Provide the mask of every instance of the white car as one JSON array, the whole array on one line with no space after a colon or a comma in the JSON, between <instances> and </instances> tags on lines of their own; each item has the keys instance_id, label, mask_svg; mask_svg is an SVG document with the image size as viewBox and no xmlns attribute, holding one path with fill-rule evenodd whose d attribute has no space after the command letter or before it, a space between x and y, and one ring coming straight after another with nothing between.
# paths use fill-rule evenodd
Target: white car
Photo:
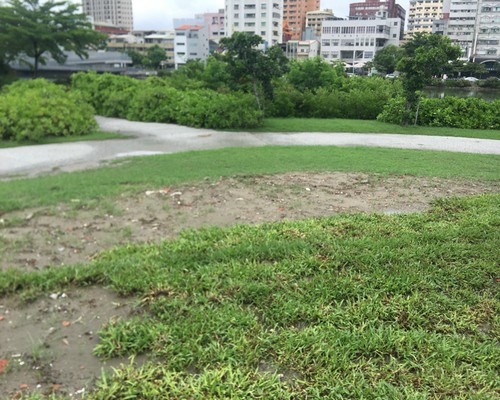
<instances>
[{"instance_id":1,"label":"white car","mask_svg":"<svg viewBox=\"0 0 500 400\"><path fill-rule=\"evenodd\" d=\"M470 82L475 82L479 80L478 78L472 77L466 77L464 78L463 79Z\"/></svg>"}]
</instances>

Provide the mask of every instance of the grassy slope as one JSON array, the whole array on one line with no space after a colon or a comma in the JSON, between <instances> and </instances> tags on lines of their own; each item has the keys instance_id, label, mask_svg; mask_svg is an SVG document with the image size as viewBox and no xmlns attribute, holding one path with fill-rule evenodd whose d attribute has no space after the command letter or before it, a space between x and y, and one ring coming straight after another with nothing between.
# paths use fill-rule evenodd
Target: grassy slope
<instances>
[{"instance_id":1,"label":"grassy slope","mask_svg":"<svg viewBox=\"0 0 500 400\"><path fill-rule=\"evenodd\" d=\"M401 215L347 215L325 219L185 232L181 238L158 245L126 246L103 254L91 264L27 274L12 271L0 274L0 296L18 293L26 297L69 286L95 284L108 285L124 295L136 295L142 299L142 313L129 319L112 322L104 327L95 353L103 357L151 352L157 356L159 364L147 364L138 369L128 367L118 371L116 376L100 382L100 389L88 398L184 398L199 399L300 398L317 399L332 398L497 399L499 347L498 249L500 245L500 195L490 195L466 199L442 200L428 213Z\"/></svg>"},{"instance_id":2,"label":"grassy slope","mask_svg":"<svg viewBox=\"0 0 500 400\"><path fill-rule=\"evenodd\" d=\"M131 190L150 189L172 184L202 179L206 177L214 179L224 176L280 173L294 171L346 171L388 174L405 174L442 177L457 177L492 180L499 179L499 156L375 148L296 147L275 147L232 149L185 153L139 158L121 162L113 167L73 173L60 174L32 179L22 179L0 182L0 212L29 207L45 205L52 205L77 199L83 202L93 199L116 195Z\"/></svg>"},{"instance_id":3,"label":"grassy slope","mask_svg":"<svg viewBox=\"0 0 500 400\"><path fill-rule=\"evenodd\" d=\"M364 133L380 133L397 134L420 135L441 136L464 137L490 139L495 139L500 140L500 131L494 130L461 129L453 128L417 127L412 126L404 127L398 125L369 120L331 119L324 119L280 118L270 118L264 120L263 126L252 131L261 132L341 132Z\"/></svg>"}]
</instances>

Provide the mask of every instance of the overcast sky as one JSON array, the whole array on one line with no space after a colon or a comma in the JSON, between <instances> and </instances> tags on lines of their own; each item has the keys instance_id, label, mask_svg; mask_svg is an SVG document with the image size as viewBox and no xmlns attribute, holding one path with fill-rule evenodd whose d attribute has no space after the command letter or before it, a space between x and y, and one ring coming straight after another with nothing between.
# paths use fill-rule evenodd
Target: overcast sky
<instances>
[{"instance_id":1,"label":"overcast sky","mask_svg":"<svg viewBox=\"0 0 500 400\"><path fill-rule=\"evenodd\" d=\"M225 7L225 0L132 0L134 11L134 29L138 30L153 29L172 29L173 25L172 18L193 18L195 13L214 12ZM349 3L361 1L363 0L321 0L321 9L329 8L333 10L335 15L341 17L345 17L348 15ZM408 11L408 0L402 0L398 2Z\"/></svg>"}]
</instances>

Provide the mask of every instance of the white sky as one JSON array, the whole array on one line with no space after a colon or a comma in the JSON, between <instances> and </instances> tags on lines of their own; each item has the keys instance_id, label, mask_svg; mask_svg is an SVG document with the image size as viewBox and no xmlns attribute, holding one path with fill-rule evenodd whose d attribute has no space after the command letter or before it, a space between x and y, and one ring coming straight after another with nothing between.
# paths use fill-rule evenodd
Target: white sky
<instances>
[{"instance_id":1,"label":"white sky","mask_svg":"<svg viewBox=\"0 0 500 400\"><path fill-rule=\"evenodd\" d=\"M138 30L155 29L172 29L173 22L173 18L194 18L195 14L207 12L215 12L219 9L224 8L225 0L132 0L134 12L134 29ZM340 17L344 17L348 16L349 8L350 3L363 1L361 0L321 0L321 9L329 8L333 10L335 15ZM397 2L402 5L408 12L408 0L401 0Z\"/></svg>"}]
</instances>

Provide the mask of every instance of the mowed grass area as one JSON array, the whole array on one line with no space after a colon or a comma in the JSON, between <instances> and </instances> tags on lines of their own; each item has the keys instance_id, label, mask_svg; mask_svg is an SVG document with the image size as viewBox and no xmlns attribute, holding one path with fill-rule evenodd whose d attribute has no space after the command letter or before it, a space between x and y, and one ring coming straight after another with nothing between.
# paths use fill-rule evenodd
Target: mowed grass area
<instances>
[{"instance_id":1,"label":"mowed grass area","mask_svg":"<svg viewBox=\"0 0 500 400\"><path fill-rule=\"evenodd\" d=\"M432 127L410 126L404 127L399 125L370 120L335 119L275 118L269 118L264 120L263 126L252 130L254 132L334 132L357 133L381 133L394 134L417 135L440 136L463 137L500 140L500 130L485 130Z\"/></svg>"},{"instance_id":2,"label":"mowed grass area","mask_svg":"<svg viewBox=\"0 0 500 400\"><path fill-rule=\"evenodd\" d=\"M87 399L223 399L497 399L500 321L498 249L500 245L500 195L486 195L472 198L438 200L429 212L400 215L375 215L357 214L301 221L184 232L179 239L155 245L130 245L103 253L90 264L51 269L29 274L13 271L0 273L0 296L16 295L29 298L74 286L105 285L125 296L135 296L140 300L135 317L111 321L103 327L95 354L104 358L149 353L156 358L139 367L129 365L100 380L96 391L87 394Z\"/></svg>"},{"instance_id":3,"label":"mowed grass area","mask_svg":"<svg viewBox=\"0 0 500 400\"><path fill-rule=\"evenodd\" d=\"M498 180L500 176L500 156L409 150L355 147L327 147L319 146L305 147L293 146L287 147L236 148L209 151L189 152L176 154L136 158L118 162L109 167L86 171L43 176L35 179L18 179L0 182L0 212L4 212L31 207L55 205L62 202L79 201L81 205L88 201L113 196L123 193L159 188L164 186L200 180L205 178L214 180L224 176L270 174L290 172L314 172L335 171L358 172L382 174L403 174L449 178L460 178L490 180Z\"/></svg>"},{"instance_id":4,"label":"mowed grass area","mask_svg":"<svg viewBox=\"0 0 500 400\"><path fill-rule=\"evenodd\" d=\"M127 139L132 137L129 135L125 135L117 133L109 132L102 132L98 131L100 132L95 132L88 135L80 136L70 136L52 137L44 138L37 142L27 141L0 140L0 148L9 148L25 146L36 145L50 144L59 143L66 143L88 141L106 140L115 139Z\"/></svg>"}]
</instances>

